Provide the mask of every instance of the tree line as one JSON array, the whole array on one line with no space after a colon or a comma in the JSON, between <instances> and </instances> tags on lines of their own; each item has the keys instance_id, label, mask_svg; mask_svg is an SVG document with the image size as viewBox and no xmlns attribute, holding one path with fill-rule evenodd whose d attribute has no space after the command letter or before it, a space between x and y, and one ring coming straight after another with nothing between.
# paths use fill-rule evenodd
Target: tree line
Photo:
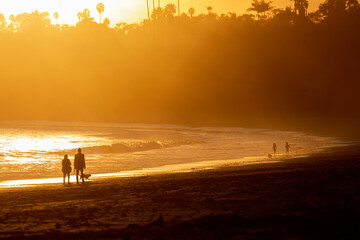
<instances>
[{"instance_id":1,"label":"tree line","mask_svg":"<svg viewBox=\"0 0 360 240\"><path fill-rule=\"evenodd\" d=\"M130 24L130 27L124 27L129 25L125 22L116 23L114 29L119 30L124 28L129 29L143 26L154 20L168 18L188 18L193 19L193 17L202 18L210 15L218 20L224 18L245 18L249 20L258 21L282 20L290 24L297 22L305 21L313 23L319 23L334 18L342 18L347 15L351 15L356 16L359 12L359 4L358 0L325 0L324 3L320 4L318 10L308 13L308 9L309 5L308 0L289 0L293 2L293 7L279 8L274 7L271 1L259 0L253 0L252 4L247 10L248 13L237 16L234 12L219 15L212 12L213 8L211 6L207 6L208 14L203 14L195 15L196 11L193 7L189 8L187 13L180 13L180 0L177 7L175 4L168 4L162 8L159 0L157 8L153 0L153 7L151 12L150 6L147 0L148 20L144 20L140 25L136 24ZM50 14L47 12L40 12L36 10L30 13L24 13L16 15L10 14L8 21L4 15L0 13L0 31L7 31L14 32L26 30L29 24L36 28L44 28L55 27L59 30L65 30L76 27L68 24L58 24L58 19L60 16L58 12L54 12L52 16L56 21L55 25L51 24ZM78 24L84 21L95 22L95 18L91 17L89 8L77 13L78 20ZM105 5L100 2L95 6L99 15L99 24L103 24L108 27L110 26L110 19L106 18L102 20L102 14L105 9Z\"/></svg>"},{"instance_id":2,"label":"tree line","mask_svg":"<svg viewBox=\"0 0 360 240\"><path fill-rule=\"evenodd\" d=\"M48 13L38 11L10 16L10 23L0 17L0 108L2 120L30 119L36 120L142 122L248 126L293 129L313 129L326 132L354 133L360 129L360 83L359 79L360 59L360 9L357 0L326 0L315 12L307 12L307 1L301 0L294 1L292 7L277 9L268 2L255 0L246 14L238 15L234 13L218 14L208 7L208 13L196 15L196 9L190 8L187 14L179 14L175 5L171 4L153 9L149 18L138 24L119 23L111 27L108 21L100 16L106 6L98 5L99 18L97 23L87 9L78 14L78 22L75 26L52 24ZM59 14L54 14L55 19L59 18Z\"/></svg>"}]
</instances>

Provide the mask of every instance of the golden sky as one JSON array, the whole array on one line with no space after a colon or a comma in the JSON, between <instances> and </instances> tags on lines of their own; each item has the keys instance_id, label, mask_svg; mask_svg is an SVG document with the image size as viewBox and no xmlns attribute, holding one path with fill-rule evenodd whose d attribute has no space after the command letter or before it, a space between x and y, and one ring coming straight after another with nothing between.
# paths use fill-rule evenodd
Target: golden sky
<instances>
[{"instance_id":1,"label":"golden sky","mask_svg":"<svg viewBox=\"0 0 360 240\"><path fill-rule=\"evenodd\" d=\"M105 10L103 14L103 18L109 18L113 24L118 22L125 21L129 23L134 22L138 22L142 19L146 18L146 0L0 0L0 13L5 14L7 18L10 14L16 14L26 12L30 12L36 9L42 11L47 11L52 16L55 11L59 12L59 23L75 24L77 20L77 13L85 8L90 9L91 15L98 21L98 14L96 10L96 4L102 1L105 5ZM243 13L250 7L252 0L181 0L181 11L186 12L190 7L194 7L196 10L196 14L206 12L206 6L212 6L215 12L222 13L232 12ZM282 8L293 4L293 2L289 0L273 0L273 5L277 7ZM309 7L310 11L316 9L323 0L309 0ZM169 3L173 3L177 5L177 0L161 0L161 6L165 5ZM152 0L149 0L150 6L152 6ZM155 0L157 6L158 0Z\"/></svg>"}]
</instances>

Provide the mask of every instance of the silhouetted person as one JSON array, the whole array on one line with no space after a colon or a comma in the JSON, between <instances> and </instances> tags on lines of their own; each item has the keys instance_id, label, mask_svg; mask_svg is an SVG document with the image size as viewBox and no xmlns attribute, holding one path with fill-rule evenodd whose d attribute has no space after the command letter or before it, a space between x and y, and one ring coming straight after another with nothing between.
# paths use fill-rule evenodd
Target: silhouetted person
<instances>
[{"instance_id":1,"label":"silhouetted person","mask_svg":"<svg viewBox=\"0 0 360 240\"><path fill-rule=\"evenodd\" d=\"M71 163L69 159L68 160L68 155L64 155L64 159L62 160L62 164L63 180L63 184L65 184L65 182L66 174L68 177L68 184L70 184L70 174L72 169L71 168Z\"/></svg>"},{"instance_id":2,"label":"silhouetted person","mask_svg":"<svg viewBox=\"0 0 360 240\"><path fill-rule=\"evenodd\" d=\"M276 143L273 143L273 147L271 148L273 148L274 156L275 156L277 151L277 147Z\"/></svg>"},{"instance_id":3,"label":"silhouetted person","mask_svg":"<svg viewBox=\"0 0 360 240\"><path fill-rule=\"evenodd\" d=\"M74 163L74 167L76 171L76 180L78 185L79 183L78 176L80 170L82 182L84 183L83 170L86 169L85 163L85 159L84 154L81 153L81 147L80 149L79 147L78 152L75 156Z\"/></svg>"},{"instance_id":4,"label":"silhouetted person","mask_svg":"<svg viewBox=\"0 0 360 240\"><path fill-rule=\"evenodd\" d=\"M285 145L286 155L289 155L290 146L287 141Z\"/></svg>"}]
</instances>

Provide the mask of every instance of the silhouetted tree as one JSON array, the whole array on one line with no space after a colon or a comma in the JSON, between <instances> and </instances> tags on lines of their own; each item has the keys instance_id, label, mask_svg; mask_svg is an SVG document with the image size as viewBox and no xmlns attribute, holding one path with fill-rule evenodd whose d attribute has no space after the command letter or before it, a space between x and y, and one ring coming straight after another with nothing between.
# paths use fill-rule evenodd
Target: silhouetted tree
<instances>
[{"instance_id":1,"label":"silhouetted tree","mask_svg":"<svg viewBox=\"0 0 360 240\"><path fill-rule=\"evenodd\" d=\"M124 32L123 29L124 31L124 27L128 24L125 22L119 22L121 23L116 23L115 26L114 30L115 29L116 31L120 31Z\"/></svg>"},{"instance_id":2,"label":"silhouetted tree","mask_svg":"<svg viewBox=\"0 0 360 240\"><path fill-rule=\"evenodd\" d=\"M164 9L160 7L157 8L152 12L151 17L152 20L157 21L164 20L166 18L165 15Z\"/></svg>"},{"instance_id":3,"label":"silhouetted tree","mask_svg":"<svg viewBox=\"0 0 360 240\"><path fill-rule=\"evenodd\" d=\"M359 0L348 0L344 3L346 3L346 10L349 12L351 12L351 10L359 10L360 6L359 2L357 1Z\"/></svg>"},{"instance_id":4,"label":"silhouetted tree","mask_svg":"<svg viewBox=\"0 0 360 240\"><path fill-rule=\"evenodd\" d=\"M150 13L149 4L149 0L146 0L147 8L148 21L149 19L150 21Z\"/></svg>"},{"instance_id":5,"label":"silhouetted tree","mask_svg":"<svg viewBox=\"0 0 360 240\"><path fill-rule=\"evenodd\" d=\"M360 16L360 6L358 0L349 0L347 1L346 2L346 12L354 16Z\"/></svg>"},{"instance_id":6,"label":"silhouetted tree","mask_svg":"<svg viewBox=\"0 0 360 240\"><path fill-rule=\"evenodd\" d=\"M128 32L136 31L139 27L139 25L137 24L125 24L124 26L123 24L123 29L126 34L130 33Z\"/></svg>"},{"instance_id":7,"label":"silhouetted tree","mask_svg":"<svg viewBox=\"0 0 360 240\"><path fill-rule=\"evenodd\" d=\"M49 13L47 12L40 12L36 10L30 13L25 13L17 15L15 19L19 22L20 30L26 31L29 30L41 30L47 28L51 25L51 21L49 18Z\"/></svg>"},{"instance_id":8,"label":"silhouetted tree","mask_svg":"<svg viewBox=\"0 0 360 240\"><path fill-rule=\"evenodd\" d=\"M16 29L15 24L15 18L16 18L14 14L11 14L9 17L10 22L8 26L7 27L8 30L12 32L15 32Z\"/></svg>"},{"instance_id":9,"label":"silhouetted tree","mask_svg":"<svg viewBox=\"0 0 360 240\"><path fill-rule=\"evenodd\" d=\"M213 7L212 6L208 6L207 8L208 12L209 15L213 9Z\"/></svg>"},{"instance_id":10,"label":"silhouetted tree","mask_svg":"<svg viewBox=\"0 0 360 240\"><path fill-rule=\"evenodd\" d=\"M157 21L165 18L165 16L163 8L159 7L157 8L153 11L151 16L152 20L157 20Z\"/></svg>"},{"instance_id":11,"label":"silhouetted tree","mask_svg":"<svg viewBox=\"0 0 360 240\"><path fill-rule=\"evenodd\" d=\"M296 15L294 11L290 8L292 7L287 7L284 9L274 9L273 12L274 15L273 20L276 24L283 25L288 25L294 23L295 15Z\"/></svg>"},{"instance_id":12,"label":"silhouetted tree","mask_svg":"<svg viewBox=\"0 0 360 240\"><path fill-rule=\"evenodd\" d=\"M248 8L247 12L248 11L255 11L257 13L258 19L265 19L268 11L270 11L273 7L271 5L272 2L271 1L267 2L264 1L266 0L253 0L252 7Z\"/></svg>"},{"instance_id":13,"label":"silhouetted tree","mask_svg":"<svg viewBox=\"0 0 360 240\"><path fill-rule=\"evenodd\" d=\"M96 8L99 14L99 24L101 24L101 19L102 11L103 13L105 9L105 5L104 4L100 2L100 3L97 4Z\"/></svg>"},{"instance_id":14,"label":"silhouetted tree","mask_svg":"<svg viewBox=\"0 0 360 240\"><path fill-rule=\"evenodd\" d=\"M66 24L62 24L60 27L60 29L62 32L66 32L70 30L72 27L70 25Z\"/></svg>"},{"instance_id":15,"label":"silhouetted tree","mask_svg":"<svg viewBox=\"0 0 360 240\"><path fill-rule=\"evenodd\" d=\"M237 16L237 14L233 12L228 12L228 14L227 15L231 18L235 19Z\"/></svg>"},{"instance_id":16,"label":"silhouetted tree","mask_svg":"<svg viewBox=\"0 0 360 240\"><path fill-rule=\"evenodd\" d=\"M188 12L191 18L192 18L195 13L195 9L192 7L190 8L189 8Z\"/></svg>"},{"instance_id":17,"label":"silhouetted tree","mask_svg":"<svg viewBox=\"0 0 360 240\"><path fill-rule=\"evenodd\" d=\"M110 26L110 22L109 18L106 18L103 20L103 24L109 27Z\"/></svg>"},{"instance_id":18,"label":"silhouetted tree","mask_svg":"<svg viewBox=\"0 0 360 240\"><path fill-rule=\"evenodd\" d=\"M166 18L170 18L175 16L174 15L176 14L176 6L173 4L167 4L164 9L164 13Z\"/></svg>"},{"instance_id":19,"label":"silhouetted tree","mask_svg":"<svg viewBox=\"0 0 360 240\"><path fill-rule=\"evenodd\" d=\"M357 0L326 0L324 3L320 4L319 9L315 12L311 14L312 17L314 21L319 22L326 19L333 19L336 21L334 22L339 21L344 18L346 14L355 14L360 13L359 10L359 4Z\"/></svg>"},{"instance_id":20,"label":"silhouetted tree","mask_svg":"<svg viewBox=\"0 0 360 240\"><path fill-rule=\"evenodd\" d=\"M150 17L152 31L148 31L148 22L137 24L117 23L113 31L107 30L108 20L103 18L103 24L92 21L88 25L85 19L91 19L89 9L79 13L79 22L76 26L60 25L60 31L51 31L51 23L45 35L35 31L29 31L25 34L21 33L28 26L30 13L10 17L8 30L12 24L14 33L0 33L0 66L14 65L16 67L2 68L0 86L0 108L9 111L15 119L24 110L39 113L39 119L52 115L60 120L66 110L70 119L78 113L76 106L83 106L89 110L79 115L79 119L95 117L107 121L122 121L123 112L137 120L158 114L160 119L153 120L171 119L188 122L190 116L206 121L211 115L216 122L220 116L243 123L266 119L270 125L282 126L281 118L294 114L296 119L319 117L322 123L341 113L344 118L350 117L356 123L360 122L360 96L358 67L360 51L359 17L357 0L345 0L345 20L341 24L341 28L334 28L331 21L310 22L313 18L299 26L292 26L298 17L294 11L294 6L284 9L275 9L271 18L261 21L263 12L250 12L238 16L232 12L219 16L210 8L204 14L194 15L195 10L188 12L192 19L183 14L176 18L176 5L155 9ZM328 18L332 4L327 0L325 6L324 19ZM12 102L12 108L7 108L8 101ZM332 14L335 23L339 18ZM302 127L307 120L299 122ZM79 98L67 97L75 95Z\"/></svg>"},{"instance_id":21,"label":"silhouetted tree","mask_svg":"<svg viewBox=\"0 0 360 240\"><path fill-rule=\"evenodd\" d=\"M180 0L178 0L178 16L180 16Z\"/></svg>"},{"instance_id":22,"label":"silhouetted tree","mask_svg":"<svg viewBox=\"0 0 360 240\"><path fill-rule=\"evenodd\" d=\"M307 0L291 0L294 1L294 9L295 15L296 13L299 17L303 18L307 15L307 11L309 4Z\"/></svg>"},{"instance_id":23,"label":"silhouetted tree","mask_svg":"<svg viewBox=\"0 0 360 240\"><path fill-rule=\"evenodd\" d=\"M22 14L17 14L15 17L14 23L15 21L16 30L17 32L20 28L22 23L25 22L28 17L29 13L20 13Z\"/></svg>"},{"instance_id":24,"label":"silhouetted tree","mask_svg":"<svg viewBox=\"0 0 360 240\"><path fill-rule=\"evenodd\" d=\"M90 22L94 21L94 18L91 18L90 15L90 11L89 9L85 9L81 12L78 12L77 16L79 20L79 22Z\"/></svg>"},{"instance_id":25,"label":"silhouetted tree","mask_svg":"<svg viewBox=\"0 0 360 240\"><path fill-rule=\"evenodd\" d=\"M77 14L78 20L79 23L82 19L82 12L78 12Z\"/></svg>"},{"instance_id":26,"label":"silhouetted tree","mask_svg":"<svg viewBox=\"0 0 360 240\"><path fill-rule=\"evenodd\" d=\"M53 15L53 16L55 19L58 25L58 21L59 13L57 12L56 11Z\"/></svg>"},{"instance_id":27,"label":"silhouetted tree","mask_svg":"<svg viewBox=\"0 0 360 240\"><path fill-rule=\"evenodd\" d=\"M47 12L39 12L38 10L34 10L29 16L29 19L26 20L30 22L30 24L31 24L43 27L49 27L50 24L51 26L51 20L49 18L49 13Z\"/></svg>"},{"instance_id":28,"label":"silhouetted tree","mask_svg":"<svg viewBox=\"0 0 360 240\"><path fill-rule=\"evenodd\" d=\"M7 24L5 16L2 14L0 14L0 31L4 31L6 28Z\"/></svg>"}]
</instances>

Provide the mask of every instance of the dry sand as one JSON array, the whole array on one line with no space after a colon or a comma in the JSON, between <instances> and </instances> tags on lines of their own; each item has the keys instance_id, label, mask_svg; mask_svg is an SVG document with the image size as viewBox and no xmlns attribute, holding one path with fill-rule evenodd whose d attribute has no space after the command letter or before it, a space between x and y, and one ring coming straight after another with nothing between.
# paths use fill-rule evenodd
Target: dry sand
<instances>
[{"instance_id":1,"label":"dry sand","mask_svg":"<svg viewBox=\"0 0 360 240\"><path fill-rule=\"evenodd\" d=\"M224 168L216 170L187 173L168 174L133 178L116 178L88 182L83 185L64 186L59 184L22 188L0 189L0 238L17 239L172 239L327 239L360 239L360 146L353 146L334 149L329 152L300 159L288 159L279 163Z\"/></svg>"}]
</instances>

